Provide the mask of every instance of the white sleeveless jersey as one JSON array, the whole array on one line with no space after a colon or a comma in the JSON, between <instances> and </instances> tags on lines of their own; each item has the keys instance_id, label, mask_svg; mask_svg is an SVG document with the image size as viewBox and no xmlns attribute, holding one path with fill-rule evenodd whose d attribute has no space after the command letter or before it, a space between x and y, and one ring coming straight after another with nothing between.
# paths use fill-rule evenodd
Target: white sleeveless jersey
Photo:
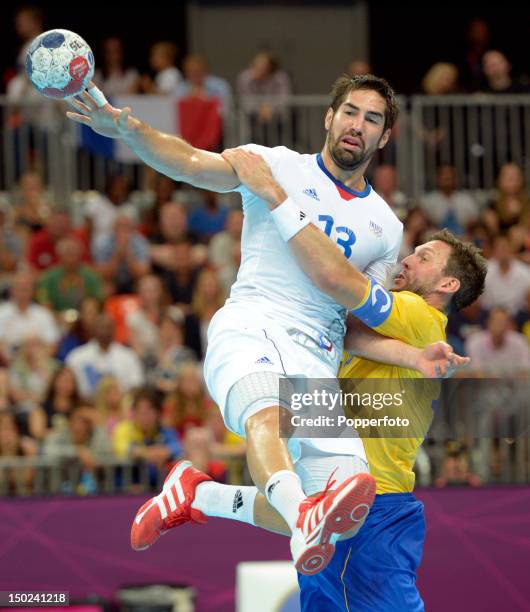
<instances>
[{"instance_id":1,"label":"white sleeveless jersey","mask_svg":"<svg viewBox=\"0 0 530 612\"><path fill-rule=\"evenodd\" d=\"M367 183L363 193L354 192L332 176L326 168L320 155L299 154L285 147L269 148L253 144L242 147L259 154L267 161L275 178L285 191L310 218L314 224L327 234L343 251L345 256L360 270L382 283L396 261L402 237L402 225L385 201ZM236 191L242 194L244 218L241 246L241 265L227 303L246 303L250 309L258 308L286 328L299 329L315 337L329 338L339 349L342 344L345 327L346 309L316 287L299 266L287 243L283 241L272 219L267 203L241 185Z\"/></svg>"}]
</instances>

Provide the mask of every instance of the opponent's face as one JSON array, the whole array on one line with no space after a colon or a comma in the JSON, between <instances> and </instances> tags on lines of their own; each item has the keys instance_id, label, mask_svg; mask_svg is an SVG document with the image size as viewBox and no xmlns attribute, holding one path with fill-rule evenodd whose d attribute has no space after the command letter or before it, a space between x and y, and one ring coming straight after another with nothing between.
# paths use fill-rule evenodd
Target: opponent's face
<instances>
[{"instance_id":1,"label":"opponent's face","mask_svg":"<svg viewBox=\"0 0 530 612\"><path fill-rule=\"evenodd\" d=\"M352 171L369 161L378 150L384 147L390 135L391 129L384 130L386 104L385 100L376 92L372 90L355 90L350 92L344 101L334 113L332 109L328 110L325 121L325 126L328 133L326 143L330 155L337 166L343 170Z\"/></svg>"},{"instance_id":2,"label":"opponent's face","mask_svg":"<svg viewBox=\"0 0 530 612\"><path fill-rule=\"evenodd\" d=\"M444 272L448 259L451 253L451 247L444 242L435 240L419 246L415 249L414 253L403 259L401 271L394 280L393 290L399 291L404 290L412 292L424 297L435 292L452 293L458 290L460 283L456 278L447 276Z\"/></svg>"}]
</instances>

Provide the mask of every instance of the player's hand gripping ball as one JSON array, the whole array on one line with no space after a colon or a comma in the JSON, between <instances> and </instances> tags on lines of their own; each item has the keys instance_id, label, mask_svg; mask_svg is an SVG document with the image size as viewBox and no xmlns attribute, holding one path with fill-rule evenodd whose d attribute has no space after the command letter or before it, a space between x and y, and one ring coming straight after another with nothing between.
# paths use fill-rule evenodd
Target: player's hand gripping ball
<instances>
[{"instance_id":1,"label":"player's hand gripping ball","mask_svg":"<svg viewBox=\"0 0 530 612\"><path fill-rule=\"evenodd\" d=\"M33 40L27 53L25 66L28 77L37 90L45 96L56 99L65 99L75 96L86 88L94 73L94 56L88 44L77 34L68 30L60 29L54 29L41 34Z\"/></svg>"}]
</instances>

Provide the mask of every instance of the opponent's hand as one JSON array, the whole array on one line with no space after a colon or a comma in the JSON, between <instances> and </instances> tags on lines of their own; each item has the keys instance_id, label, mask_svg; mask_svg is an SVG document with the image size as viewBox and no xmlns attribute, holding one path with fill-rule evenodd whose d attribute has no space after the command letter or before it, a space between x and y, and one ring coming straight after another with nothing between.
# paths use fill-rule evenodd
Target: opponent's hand
<instances>
[{"instance_id":1,"label":"opponent's hand","mask_svg":"<svg viewBox=\"0 0 530 612\"><path fill-rule=\"evenodd\" d=\"M83 102L76 98L72 98L66 101L78 112L67 111L66 116L73 121L89 126L97 133L110 138L122 138L132 131L129 119L131 110L128 106L123 109L116 109L107 102L104 106L98 107L95 100L88 91L84 91L81 95ZM89 87L95 86L91 81Z\"/></svg>"},{"instance_id":2,"label":"opponent's hand","mask_svg":"<svg viewBox=\"0 0 530 612\"><path fill-rule=\"evenodd\" d=\"M287 195L274 178L269 166L261 156L252 152L241 149L227 149L220 154L234 169L237 174L240 181L244 185L259 197L270 203L275 207L287 199Z\"/></svg>"},{"instance_id":3,"label":"opponent's hand","mask_svg":"<svg viewBox=\"0 0 530 612\"><path fill-rule=\"evenodd\" d=\"M466 367L470 362L470 358L460 356L454 353L453 349L449 344L440 341L429 345L420 351L416 367L426 378L448 378L453 375L455 371Z\"/></svg>"}]
</instances>

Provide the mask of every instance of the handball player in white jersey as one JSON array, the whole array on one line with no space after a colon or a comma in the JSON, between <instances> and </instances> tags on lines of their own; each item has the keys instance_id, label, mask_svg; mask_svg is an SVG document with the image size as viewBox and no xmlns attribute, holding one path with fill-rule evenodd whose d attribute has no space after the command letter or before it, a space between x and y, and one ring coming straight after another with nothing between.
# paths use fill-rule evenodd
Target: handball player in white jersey
<instances>
[{"instance_id":1,"label":"handball player in white jersey","mask_svg":"<svg viewBox=\"0 0 530 612\"><path fill-rule=\"evenodd\" d=\"M334 240L343 253L359 269L381 283L397 259L403 227L386 203L373 190L363 174L375 153L385 146L398 113L394 93L386 81L371 75L338 78L333 87L331 104L323 120L327 134L321 153L303 155L283 147L245 146L266 159L278 184L304 208L295 216L270 213L266 202L242 187L232 166L219 154L198 150L179 138L157 131L130 115L130 109L114 109L94 85L71 105L76 109L67 116L106 136L123 139L146 164L176 180L217 192L240 191L244 214L241 267L229 298L210 323L204 376L210 393L220 408L227 427L247 439L247 462L256 487L229 487L215 483L186 462L177 463L166 480L162 492L142 506L132 526L131 541L134 549L148 548L164 531L188 521L205 522L207 516L224 516L223 512L250 524L257 488L284 519L292 531L291 549L297 570L307 575L322 570L332 557L336 540L344 534L351 534L362 523L375 496L375 482L369 474L361 438L332 439L318 438L286 441L279 436L280 411L279 386L280 378L334 378L341 360L346 310L319 289L304 275L285 241L311 221ZM371 339L359 337L357 352L365 357L382 360L381 349Z\"/></svg>"}]
</instances>

